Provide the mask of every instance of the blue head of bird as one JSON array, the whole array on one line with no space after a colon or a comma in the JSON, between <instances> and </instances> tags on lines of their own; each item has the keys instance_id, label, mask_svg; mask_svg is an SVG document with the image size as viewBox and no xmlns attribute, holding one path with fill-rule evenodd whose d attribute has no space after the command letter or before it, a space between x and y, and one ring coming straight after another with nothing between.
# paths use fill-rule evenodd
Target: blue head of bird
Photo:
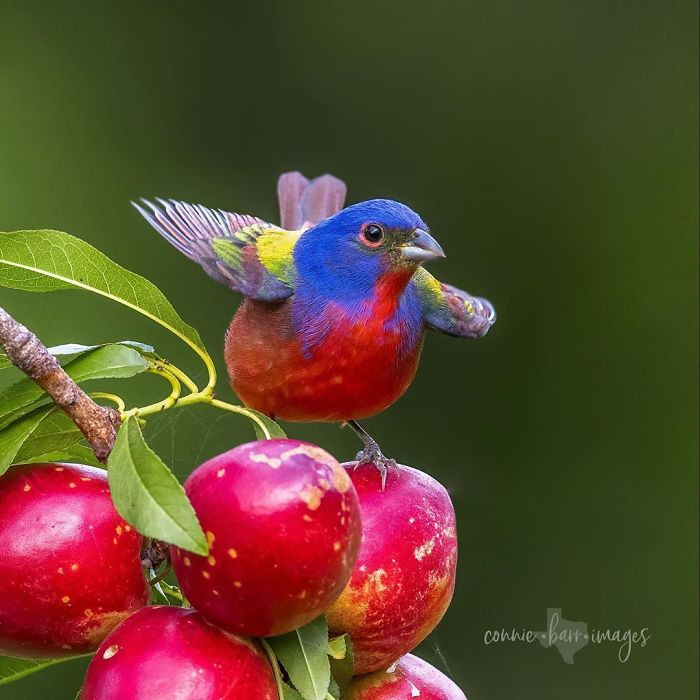
<instances>
[{"instance_id":1,"label":"blue head of bird","mask_svg":"<svg viewBox=\"0 0 700 700\"><path fill-rule=\"evenodd\" d=\"M376 199L355 204L324 220L302 235L294 251L298 293L305 291L340 301L365 297L374 290L378 281L384 276L395 273L408 279L420 263L445 256L442 248L428 232L426 224L416 212L399 202L383 199Z\"/></svg>"}]
</instances>

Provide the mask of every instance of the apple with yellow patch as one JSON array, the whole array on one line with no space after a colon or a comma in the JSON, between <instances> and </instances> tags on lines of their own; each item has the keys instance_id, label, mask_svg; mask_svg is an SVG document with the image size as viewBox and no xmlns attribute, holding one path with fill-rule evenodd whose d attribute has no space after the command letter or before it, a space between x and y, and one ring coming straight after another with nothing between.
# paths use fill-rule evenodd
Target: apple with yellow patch
<instances>
[{"instance_id":1,"label":"apple with yellow patch","mask_svg":"<svg viewBox=\"0 0 700 700\"><path fill-rule=\"evenodd\" d=\"M31 657L57 657L93 651L110 631L123 619L146 604L150 594L141 566L140 552L143 538L116 512L111 500L105 470L72 464L42 463L11 467L0 479L0 654Z\"/></svg>"},{"instance_id":2,"label":"apple with yellow patch","mask_svg":"<svg viewBox=\"0 0 700 700\"><path fill-rule=\"evenodd\" d=\"M457 560L456 517L446 489L426 473L401 465L389 470L384 491L382 487L380 471L372 464L347 463L347 468L360 500L363 533L359 556L350 581L335 603L325 613L333 634L350 633L354 648L356 673L361 674L384 669L418 645L438 624L448 607L454 591Z\"/></svg>"},{"instance_id":3,"label":"apple with yellow patch","mask_svg":"<svg viewBox=\"0 0 700 700\"><path fill-rule=\"evenodd\" d=\"M185 482L185 489L208 539L210 551L206 558L174 547L170 548L174 570L184 596L208 619L231 633L260 637L283 634L307 623L322 613L338 596L348 581L357 557L361 535L360 510L357 494L347 473L329 453L309 443L286 439L273 439L241 445L206 462L197 468Z\"/></svg>"}]
</instances>

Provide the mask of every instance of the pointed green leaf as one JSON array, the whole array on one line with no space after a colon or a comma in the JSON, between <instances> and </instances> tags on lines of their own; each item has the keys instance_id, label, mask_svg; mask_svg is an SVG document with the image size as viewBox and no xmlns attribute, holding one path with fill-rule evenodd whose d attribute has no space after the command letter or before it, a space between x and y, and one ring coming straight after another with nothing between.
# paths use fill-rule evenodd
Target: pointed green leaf
<instances>
[{"instance_id":1,"label":"pointed green leaf","mask_svg":"<svg viewBox=\"0 0 700 700\"><path fill-rule=\"evenodd\" d=\"M45 417L27 437L15 457L15 463L24 462L40 456L55 452L62 452L72 447L81 441L84 437L82 433L68 416L55 406L51 405Z\"/></svg>"},{"instance_id":2,"label":"pointed green leaf","mask_svg":"<svg viewBox=\"0 0 700 700\"><path fill-rule=\"evenodd\" d=\"M63 462L94 466L104 468L103 464L99 462L90 448L84 445L76 444L63 450L59 450L20 459L16 458L14 464L22 464L52 462Z\"/></svg>"},{"instance_id":3,"label":"pointed green leaf","mask_svg":"<svg viewBox=\"0 0 700 700\"><path fill-rule=\"evenodd\" d=\"M52 446L57 445L62 449L79 441L82 436L72 422L55 424L54 414L58 409L53 405L49 405L37 409L0 430L0 475L4 474L11 464L35 456L53 451L60 448ZM47 438L47 434L55 434L55 443L51 438ZM42 427L44 420L49 421L46 426Z\"/></svg>"},{"instance_id":4,"label":"pointed green leaf","mask_svg":"<svg viewBox=\"0 0 700 700\"><path fill-rule=\"evenodd\" d=\"M78 383L94 379L117 378L128 378L149 369L149 362L135 349L121 345L109 344L84 353L67 364L64 369L68 375ZM26 376L0 393L0 427L17 418L30 410L33 403L45 396L44 390Z\"/></svg>"},{"instance_id":5,"label":"pointed green leaf","mask_svg":"<svg viewBox=\"0 0 700 700\"><path fill-rule=\"evenodd\" d=\"M66 233L50 230L0 232L0 285L26 291L41 292L78 288L94 292L130 307L159 323L177 335L203 356L208 356L197 331L183 321L160 290L148 280L119 266L98 250L81 240Z\"/></svg>"},{"instance_id":6,"label":"pointed green leaf","mask_svg":"<svg viewBox=\"0 0 700 700\"><path fill-rule=\"evenodd\" d=\"M172 586L165 581L161 581L153 586L153 589L158 588L159 593L164 599L166 604L171 605L175 604L181 606L184 601L184 597L180 590L177 586ZM176 603L172 602L171 598L178 602Z\"/></svg>"},{"instance_id":7,"label":"pointed green leaf","mask_svg":"<svg viewBox=\"0 0 700 700\"><path fill-rule=\"evenodd\" d=\"M329 640L329 650L332 679L337 683L341 695L346 691L354 674L354 655L352 643L349 635L347 634Z\"/></svg>"},{"instance_id":8,"label":"pointed green leaf","mask_svg":"<svg viewBox=\"0 0 700 700\"><path fill-rule=\"evenodd\" d=\"M180 483L158 456L149 448L144 439L136 417L131 416L120 427L114 447L108 459L108 477L112 499L118 512L143 535L169 543L201 555L208 554L207 542L195 513Z\"/></svg>"},{"instance_id":9,"label":"pointed green leaf","mask_svg":"<svg viewBox=\"0 0 700 700\"><path fill-rule=\"evenodd\" d=\"M302 696L296 690L285 683L283 683L282 687L284 695L283 700L303 700Z\"/></svg>"},{"instance_id":10,"label":"pointed green leaf","mask_svg":"<svg viewBox=\"0 0 700 700\"><path fill-rule=\"evenodd\" d=\"M50 659L34 659L18 658L6 656L0 656L0 685L5 685L48 667L60 663L77 659L90 657L90 654L69 657Z\"/></svg>"},{"instance_id":11,"label":"pointed green leaf","mask_svg":"<svg viewBox=\"0 0 700 700\"><path fill-rule=\"evenodd\" d=\"M332 658L337 660L344 659L347 653L347 643L349 640L349 635L345 634L332 638L328 640L328 653Z\"/></svg>"},{"instance_id":12,"label":"pointed green leaf","mask_svg":"<svg viewBox=\"0 0 700 700\"><path fill-rule=\"evenodd\" d=\"M100 466L91 450L78 444L84 437L69 417L54 405L50 404L35 410L0 430L0 475L4 473L11 464L34 463L40 461L72 461Z\"/></svg>"},{"instance_id":13,"label":"pointed green leaf","mask_svg":"<svg viewBox=\"0 0 700 700\"><path fill-rule=\"evenodd\" d=\"M291 682L305 700L323 700L327 697L330 681L330 666L328 656L328 627L324 617L320 616L306 625L290 633L267 640L289 676Z\"/></svg>"},{"instance_id":14,"label":"pointed green leaf","mask_svg":"<svg viewBox=\"0 0 700 700\"><path fill-rule=\"evenodd\" d=\"M47 348L47 350L63 364L62 360L67 360L91 350L108 345L123 345L136 348L145 354L150 354L154 353L154 348L149 345L135 341L126 341L116 341L113 343L105 343L93 345L72 344L63 344ZM4 369L13 366L9 359L4 353L0 351L0 369Z\"/></svg>"},{"instance_id":15,"label":"pointed green leaf","mask_svg":"<svg viewBox=\"0 0 700 700\"><path fill-rule=\"evenodd\" d=\"M246 413L252 414L263 423L265 427L265 431L263 431L261 427L256 421L252 421L256 436L260 440L276 438L287 438L286 434L278 424L264 414L246 407L245 409Z\"/></svg>"}]
</instances>

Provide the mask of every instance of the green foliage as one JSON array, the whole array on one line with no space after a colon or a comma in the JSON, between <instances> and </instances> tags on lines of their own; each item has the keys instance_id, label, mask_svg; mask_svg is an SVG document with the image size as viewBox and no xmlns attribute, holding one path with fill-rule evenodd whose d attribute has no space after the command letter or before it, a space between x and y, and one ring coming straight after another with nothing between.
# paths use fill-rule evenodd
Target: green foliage
<instances>
[{"instance_id":1,"label":"green foliage","mask_svg":"<svg viewBox=\"0 0 700 700\"><path fill-rule=\"evenodd\" d=\"M112 378L128 378L145 371L149 368L149 362L136 350L125 345L109 344L84 351L64 367L67 374L78 383L90 380ZM45 397L45 391L29 378L25 377L14 384L0 394L0 427L29 411L35 402Z\"/></svg>"},{"instance_id":2,"label":"green foliage","mask_svg":"<svg viewBox=\"0 0 700 700\"><path fill-rule=\"evenodd\" d=\"M155 352L152 346L134 341L118 341L114 343L106 343L90 346L72 343L64 344L47 348L52 355L61 361L70 359L85 352L110 344L117 345L123 345L141 350L145 354L151 354ZM13 366L9 359L0 349L0 369L5 369Z\"/></svg>"},{"instance_id":3,"label":"green foliage","mask_svg":"<svg viewBox=\"0 0 700 700\"><path fill-rule=\"evenodd\" d=\"M352 643L349 635L346 634L329 640L329 650L332 678L338 686L338 695L342 695L347 689L354 674L354 655Z\"/></svg>"},{"instance_id":4,"label":"green foliage","mask_svg":"<svg viewBox=\"0 0 700 700\"><path fill-rule=\"evenodd\" d=\"M84 437L68 416L53 406L49 406L46 415L24 442L14 458L18 462L25 462L29 460L42 458L46 455L55 452L62 452L73 448Z\"/></svg>"},{"instance_id":5,"label":"green foliage","mask_svg":"<svg viewBox=\"0 0 700 700\"><path fill-rule=\"evenodd\" d=\"M44 462L65 462L104 468L104 465L97 460L92 450L84 444L75 444L63 450L58 450L36 455L25 455L23 449L14 460L14 464L26 464Z\"/></svg>"},{"instance_id":6,"label":"green foliage","mask_svg":"<svg viewBox=\"0 0 700 700\"><path fill-rule=\"evenodd\" d=\"M259 412L249 408L245 409L246 414L249 414L254 417L264 425L260 426L258 422L253 421L253 425L257 439L285 438L286 434L277 423L265 415Z\"/></svg>"},{"instance_id":7,"label":"green foliage","mask_svg":"<svg viewBox=\"0 0 700 700\"><path fill-rule=\"evenodd\" d=\"M284 682L282 686L283 692L283 700L303 700L303 696L296 690L285 683Z\"/></svg>"},{"instance_id":8,"label":"green foliage","mask_svg":"<svg viewBox=\"0 0 700 700\"><path fill-rule=\"evenodd\" d=\"M115 445L108 459L108 477L112 499L118 512L142 534L177 546L200 555L206 555L208 551L207 542L195 513L180 483L162 461L145 442L137 418L131 416L120 427Z\"/></svg>"},{"instance_id":9,"label":"green foliage","mask_svg":"<svg viewBox=\"0 0 700 700\"><path fill-rule=\"evenodd\" d=\"M213 398L216 375L215 368L196 331L180 318L163 294L149 281L120 267L90 245L58 231L24 231L0 234L0 285L38 293L72 288L90 291L128 306L164 326L194 349L208 368L209 384L201 391L186 374L155 353L151 346L129 341L92 345L64 344L49 349L61 361L67 374L79 384L90 380L128 378L149 370L169 380L173 392L166 399L128 410L119 396L97 392L94 396L111 400L119 407L123 420L107 465L111 497L118 512L144 536L166 542L203 556L209 552L206 538L182 486L161 459L147 446L140 427L144 417L178 405L205 403L250 418L258 438L286 437L279 425L262 413ZM81 433L66 414L52 404L44 391L28 378L23 378L0 394L0 476L11 464L62 461L100 466ZM330 677L328 630L323 617L303 628L273 641L279 648L278 653L295 688L285 684L283 688L285 700L326 700L338 686ZM0 685L64 660L28 660L0 657ZM152 585L155 602L186 604L178 588L161 581ZM345 654L339 642L334 640L331 654ZM0 353L0 369L11 366L8 358ZM181 395L183 386L189 393Z\"/></svg>"},{"instance_id":10,"label":"green foliage","mask_svg":"<svg viewBox=\"0 0 700 700\"><path fill-rule=\"evenodd\" d=\"M77 444L83 439L83 435L69 418L52 404L47 405L45 392L29 378L23 378L0 394L0 471L1 475L13 463L24 463L42 461L81 461L90 464L97 463L92 453ZM135 349L126 345L108 344L100 346L87 347L74 359L66 365L65 370L77 382L103 378L124 378L133 376L148 369L150 363ZM74 355L79 346L72 346L70 352Z\"/></svg>"},{"instance_id":11,"label":"green foliage","mask_svg":"<svg viewBox=\"0 0 700 700\"><path fill-rule=\"evenodd\" d=\"M46 292L65 289L79 288L94 292L130 307L159 323L202 352L206 351L197 331L183 321L167 299L157 287L143 277L127 270L87 243L66 233L50 230L20 231L0 234L0 284L7 287L34 292Z\"/></svg>"},{"instance_id":12,"label":"green foliage","mask_svg":"<svg viewBox=\"0 0 700 700\"><path fill-rule=\"evenodd\" d=\"M4 474L11 464L34 461L44 461L37 458L57 452L64 454L84 437L69 418L52 405L48 405L36 409L0 431L0 475Z\"/></svg>"},{"instance_id":13,"label":"green foliage","mask_svg":"<svg viewBox=\"0 0 700 700\"><path fill-rule=\"evenodd\" d=\"M85 658L92 655L88 654L69 657L50 659L29 659L4 656L0 656L0 685L4 685L46 668L53 665L80 658Z\"/></svg>"},{"instance_id":14,"label":"green foliage","mask_svg":"<svg viewBox=\"0 0 700 700\"><path fill-rule=\"evenodd\" d=\"M323 700L327 697L330 681L330 666L328 656L328 627L324 617L320 616L306 625L287 634L268 639L269 643L288 675L291 682L305 700Z\"/></svg>"}]
</instances>

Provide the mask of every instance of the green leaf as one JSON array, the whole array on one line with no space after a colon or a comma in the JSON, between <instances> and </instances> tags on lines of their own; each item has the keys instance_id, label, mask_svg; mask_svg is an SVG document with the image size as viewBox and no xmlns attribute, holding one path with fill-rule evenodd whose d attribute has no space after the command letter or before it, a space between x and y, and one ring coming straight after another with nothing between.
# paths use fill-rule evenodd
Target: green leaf
<instances>
[{"instance_id":1,"label":"green leaf","mask_svg":"<svg viewBox=\"0 0 700 700\"><path fill-rule=\"evenodd\" d=\"M76 444L64 450L59 450L24 458L20 462L16 457L13 464L23 464L47 462L65 462L99 467L104 468L103 464L99 462L90 448L84 445Z\"/></svg>"},{"instance_id":2,"label":"green leaf","mask_svg":"<svg viewBox=\"0 0 700 700\"><path fill-rule=\"evenodd\" d=\"M207 542L195 513L180 483L157 455L149 448L144 439L136 417L131 416L120 427L114 447L108 459L108 477L112 499L118 512L143 535L163 541L200 555L206 555L208 551Z\"/></svg>"},{"instance_id":3,"label":"green leaf","mask_svg":"<svg viewBox=\"0 0 700 700\"><path fill-rule=\"evenodd\" d=\"M45 455L56 452L62 452L71 448L85 437L68 416L55 406L49 406L49 410L43 419L25 440L15 456L15 463L21 463Z\"/></svg>"},{"instance_id":4,"label":"green leaf","mask_svg":"<svg viewBox=\"0 0 700 700\"><path fill-rule=\"evenodd\" d=\"M109 344L84 353L67 364L64 369L68 375L78 383L94 379L117 378L129 378L150 368L149 362L135 349L121 345ZM34 403L45 395L44 390L26 376L0 393L0 427L26 413Z\"/></svg>"},{"instance_id":5,"label":"green leaf","mask_svg":"<svg viewBox=\"0 0 700 700\"><path fill-rule=\"evenodd\" d=\"M285 635L271 638L268 641L287 673L292 683L305 700L323 700L327 696L330 683L330 666L328 656L328 627L324 617L320 616L306 625Z\"/></svg>"},{"instance_id":6,"label":"green leaf","mask_svg":"<svg viewBox=\"0 0 700 700\"><path fill-rule=\"evenodd\" d=\"M44 292L75 288L85 289L102 295L136 310L162 325L186 342L204 358L210 359L196 330L183 321L160 290L148 280L119 266L98 250L81 240L66 233L50 230L0 232L0 285L25 291Z\"/></svg>"},{"instance_id":7,"label":"green leaf","mask_svg":"<svg viewBox=\"0 0 700 700\"><path fill-rule=\"evenodd\" d=\"M341 695L346 691L354 674L354 655L352 643L349 635L347 634L330 639L328 645L328 652L330 656L330 662L332 679L337 683Z\"/></svg>"},{"instance_id":8,"label":"green leaf","mask_svg":"<svg viewBox=\"0 0 700 700\"><path fill-rule=\"evenodd\" d=\"M300 693L285 683L283 682L282 687L284 695L283 700L303 700L302 695L298 694Z\"/></svg>"},{"instance_id":9,"label":"green leaf","mask_svg":"<svg viewBox=\"0 0 700 700\"><path fill-rule=\"evenodd\" d=\"M165 581L161 581L152 586L153 602L163 602L161 604L181 606L184 601L184 597L178 587L172 586ZM172 602L171 598L177 601L177 603ZM159 595L158 600L156 595L156 591Z\"/></svg>"},{"instance_id":10,"label":"green leaf","mask_svg":"<svg viewBox=\"0 0 700 700\"><path fill-rule=\"evenodd\" d=\"M264 414L246 407L245 412L255 416L264 424L267 431L266 435L259 424L253 420L251 421L255 431L256 437L260 440L276 438L287 438L286 434L276 422Z\"/></svg>"},{"instance_id":11,"label":"green leaf","mask_svg":"<svg viewBox=\"0 0 700 700\"><path fill-rule=\"evenodd\" d=\"M0 475L4 474L7 470L14 462L16 457L24 444L36 430L41 423L55 408L54 406L47 406L36 410L5 428L0 431Z\"/></svg>"},{"instance_id":12,"label":"green leaf","mask_svg":"<svg viewBox=\"0 0 700 700\"><path fill-rule=\"evenodd\" d=\"M114 345L123 345L135 348L146 354L154 354L154 349L152 346L135 341L126 341L116 341L113 343L105 343L87 346L79 344L64 344L48 348L48 351L57 358L71 359L76 356L88 351L111 344ZM0 350L0 369L4 369L13 366L8 357Z\"/></svg>"},{"instance_id":13,"label":"green leaf","mask_svg":"<svg viewBox=\"0 0 700 700\"><path fill-rule=\"evenodd\" d=\"M50 659L32 659L18 658L6 656L0 656L0 685L5 685L48 667L56 664L81 658L86 658L93 655L90 654L69 657Z\"/></svg>"},{"instance_id":14,"label":"green leaf","mask_svg":"<svg viewBox=\"0 0 700 700\"><path fill-rule=\"evenodd\" d=\"M84 437L69 417L54 405L50 404L34 410L27 415L0 430L0 476L13 464L32 463L43 461L72 461L100 466L91 450L78 444Z\"/></svg>"},{"instance_id":15,"label":"green leaf","mask_svg":"<svg viewBox=\"0 0 700 700\"><path fill-rule=\"evenodd\" d=\"M328 653L333 659L340 660L345 658L347 653L348 647L349 635L345 634L340 636L335 637L328 640Z\"/></svg>"}]
</instances>

